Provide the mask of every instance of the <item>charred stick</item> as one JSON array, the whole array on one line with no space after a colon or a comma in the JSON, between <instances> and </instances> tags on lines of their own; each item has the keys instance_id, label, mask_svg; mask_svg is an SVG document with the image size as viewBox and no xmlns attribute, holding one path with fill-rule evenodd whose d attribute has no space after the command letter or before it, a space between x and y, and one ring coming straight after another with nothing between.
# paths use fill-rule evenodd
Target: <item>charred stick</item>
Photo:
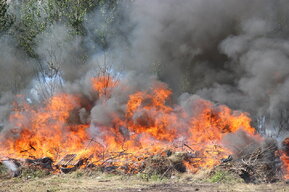
<instances>
[{"instance_id":1,"label":"charred stick","mask_svg":"<svg viewBox=\"0 0 289 192\"><path fill-rule=\"evenodd\" d=\"M20 151L20 153L23 153L28 152L30 155L29 151L32 150L36 151L36 149L31 145L33 144L29 144L29 147L31 148Z\"/></svg>"},{"instance_id":2,"label":"charred stick","mask_svg":"<svg viewBox=\"0 0 289 192\"><path fill-rule=\"evenodd\" d=\"M122 152L118 152L119 154L115 156L109 158L103 161L104 162L100 165L103 165L108 161L116 158L124 155L128 155L127 154Z\"/></svg>"},{"instance_id":3,"label":"charred stick","mask_svg":"<svg viewBox=\"0 0 289 192\"><path fill-rule=\"evenodd\" d=\"M184 146L185 146L194 152L196 151L194 150L190 147L190 146L185 143L184 142Z\"/></svg>"},{"instance_id":4,"label":"charred stick","mask_svg":"<svg viewBox=\"0 0 289 192\"><path fill-rule=\"evenodd\" d=\"M166 174L166 173L172 169L172 167L169 167L162 175L160 178L162 180Z\"/></svg>"},{"instance_id":5,"label":"charred stick","mask_svg":"<svg viewBox=\"0 0 289 192\"><path fill-rule=\"evenodd\" d=\"M33 144L29 144L31 150L32 148L35 152L37 150L31 145Z\"/></svg>"}]
</instances>

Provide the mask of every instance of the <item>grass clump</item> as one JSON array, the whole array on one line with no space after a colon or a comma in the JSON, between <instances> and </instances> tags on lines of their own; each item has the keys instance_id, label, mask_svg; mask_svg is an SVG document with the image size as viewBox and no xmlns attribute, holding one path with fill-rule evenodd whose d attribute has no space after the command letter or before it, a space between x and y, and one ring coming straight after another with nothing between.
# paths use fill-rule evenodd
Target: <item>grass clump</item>
<instances>
[{"instance_id":1,"label":"grass clump","mask_svg":"<svg viewBox=\"0 0 289 192\"><path fill-rule=\"evenodd\" d=\"M8 176L9 175L8 172L7 168L1 163L0 164L0 179L6 179Z\"/></svg>"},{"instance_id":2,"label":"grass clump","mask_svg":"<svg viewBox=\"0 0 289 192\"><path fill-rule=\"evenodd\" d=\"M149 181L161 181L163 179L162 176L163 175L157 174L152 174L142 173L138 173L137 175L137 179L138 178L142 180Z\"/></svg>"},{"instance_id":3,"label":"grass clump","mask_svg":"<svg viewBox=\"0 0 289 192\"><path fill-rule=\"evenodd\" d=\"M231 172L230 171L217 169L218 170L213 170L209 176L210 177L206 180L209 182L214 183L242 183L244 182L242 178L241 178L237 175Z\"/></svg>"},{"instance_id":4,"label":"grass clump","mask_svg":"<svg viewBox=\"0 0 289 192\"><path fill-rule=\"evenodd\" d=\"M31 167L27 168L23 168L21 169L21 173L20 178L30 179L41 178L45 177L51 174L49 170L37 168L38 167Z\"/></svg>"}]
</instances>

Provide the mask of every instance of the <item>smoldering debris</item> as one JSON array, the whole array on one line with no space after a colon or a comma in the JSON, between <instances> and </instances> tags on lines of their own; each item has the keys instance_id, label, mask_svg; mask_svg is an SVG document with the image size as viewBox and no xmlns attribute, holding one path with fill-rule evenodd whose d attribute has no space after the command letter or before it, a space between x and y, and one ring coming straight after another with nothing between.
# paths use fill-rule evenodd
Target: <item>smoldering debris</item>
<instances>
[{"instance_id":1,"label":"smoldering debris","mask_svg":"<svg viewBox=\"0 0 289 192\"><path fill-rule=\"evenodd\" d=\"M232 159L221 163L220 167L215 168L216 170L221 169L237 174L247 183L270 183L278 181L282 179L282 175L280 155L278 151L278 143L273 139L267 139L255 138L248 135L244 132L240 131L234 134L230 134L226 135L223 139L223 143L233 152Z\"/></svg>"}]
</instances>

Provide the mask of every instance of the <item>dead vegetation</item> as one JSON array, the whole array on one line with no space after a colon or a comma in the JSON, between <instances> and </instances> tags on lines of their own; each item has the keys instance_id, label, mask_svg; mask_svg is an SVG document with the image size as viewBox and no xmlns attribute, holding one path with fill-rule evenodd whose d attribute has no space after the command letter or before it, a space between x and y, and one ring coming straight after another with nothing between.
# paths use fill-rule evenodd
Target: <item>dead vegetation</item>
<instances>
[{"instance_id":1,"label":"dead vegetation","mask_svg":"<svg viewBox=\"0 0 289 192\"><path fill-rule=\"evenodd\" d=\"M139 159L142 161L120 166L117 166L118 158L124 156L119 154L108 158L104 158L103 163L97 164L93 164L86 161L74 160L74 155L67 155L60 161L54 164L50 158L36 159L28 159L23 162L19 168L21 174L18 177L12 178L13 174L2 164L0 164L0 170L1 190L8 191L49 191L142 191L172 191L176 190L183 191L195 191L195 190L208 191L286 191L289 189L281 177L280 164L276 159L276 155L277 148L275 143L269 142L264 142L264 144L246 151L245 153L240 152L239 156L229 157L221 160L220 164L211 170L201 170L196 173L189 173L184 164L188 159L193 162L196 154L188 152L175 152L166 150L159 154L153 155ZM275 183L272 188L268 188L268 183ZM232 186L237 186L233 190ZM23 186L24 181L27 185Z\"/></svg>"},{"instance_id":2,"label":"dead vegetation","mask_svg":"<svg viewBox=\"0 0 289 192\"><path fill-rule=\"evenodd\" d=\"M255 148L249 152L241 153L240 157L235 159L231 161L224 162L214 169L214 171L218 170L222 170L232 174L238 175L241 178L247 183L255 183L253 184L262 183L273 183L283 179L282 178L280 164L281 164L277 153L278 152L276 143L269 141L260 146Z\"/></svg>"}]
</instances>

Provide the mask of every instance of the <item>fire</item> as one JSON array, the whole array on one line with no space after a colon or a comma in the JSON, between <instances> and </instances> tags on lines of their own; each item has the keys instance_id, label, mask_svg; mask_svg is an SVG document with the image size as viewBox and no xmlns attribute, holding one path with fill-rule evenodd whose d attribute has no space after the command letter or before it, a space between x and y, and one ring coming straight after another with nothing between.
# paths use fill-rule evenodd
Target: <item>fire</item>
<instances>
[{"instance_id":1,"label":"fire","mask_svg":"<svg viewBox=\"0 0 289 192\"><path fill-rule=\"evenodd\" d=\"M109 94L110 90L117 85L117 81L113 79L110 75L104 75L100 76L97 77L93 78L92 79L92 89L95 91L97 91L100 97L109 96L106 94Z\"/></svg>"},{"instance_id":2,"label":"fire","mask_svg":"<svg viewBox=\"0 0 289 192\"><path fill-rule=\"evenodd\" d=\"M71 111L75 108L79 107L79 101L77 97L65 94L59 94L49 99L43 107L35 107L26 103L23 104L23 108L11 114L10 119L11 124L14 125L17 130L17 139L9 138L9 137L3 142L5 150L0 153L6 156L16 158L32 158L51 157L55 159L60 155L69 151L78 151L84 147L84 142L87 138L86 129L89 125L74 125L68 126L68 123ZM11 137L10 133L5 133ZM15 132L14 134L11 136L15 136Z\"/></svg>"},{"instance_id":3,"label":"fire","mask_svg":"<svg viewBox=\"0 0 289 192\"><path fill-rule=\"evenodd\" d=\"M280 158L282 162L282 166L284 178L288 180L289 178L289 138L286 138L282 143L282 144L284 148L283 150L279 151L280 155Z\"/></svg>"},{"instance_id":4,"label":"fire","mask_svg":"<svg viewBox=\"0 0 289 192\"><path fill-rule=\"evenodd\" d=\"M10 124L15 129L10 129L2 134L2 141L0 157L23 158L36 158L49 157L56 161L68 154L77 154L78 158L86 158L95 164L100 164L109 159L114 159L113 165L120 165L129 164L132 168L147 157L156 154L160 154L166 150L185 151L192 153L192 157L186 159L185 164L188 170L195 172L203 168L210 168L218 164L222 158L227 157L231 152L221 144L222 137L227 133L231 133L241 129L251 135L255 135L255 130L250 125L250 119L247 114L232 110L223 105L216 105L200 98L190 101L189 106L173 105L168 104L172 92L163 83L154 83L149 90L132 93L127 98L124 111L112 113L111 126L95 122L88 124L83 124L76 120L71 119L81 108L80 96L68 94L58 94L52 97L41 106L35 106L26 102L18 103L9 118ZM103 99L103 105L106 106L106 100L111 97L111 91L122 84L108 76L92 78L92 91L98 94L99 99ZM96 129L98 134L92 135L90 129Z\"/></svg>"}]
</instances>

